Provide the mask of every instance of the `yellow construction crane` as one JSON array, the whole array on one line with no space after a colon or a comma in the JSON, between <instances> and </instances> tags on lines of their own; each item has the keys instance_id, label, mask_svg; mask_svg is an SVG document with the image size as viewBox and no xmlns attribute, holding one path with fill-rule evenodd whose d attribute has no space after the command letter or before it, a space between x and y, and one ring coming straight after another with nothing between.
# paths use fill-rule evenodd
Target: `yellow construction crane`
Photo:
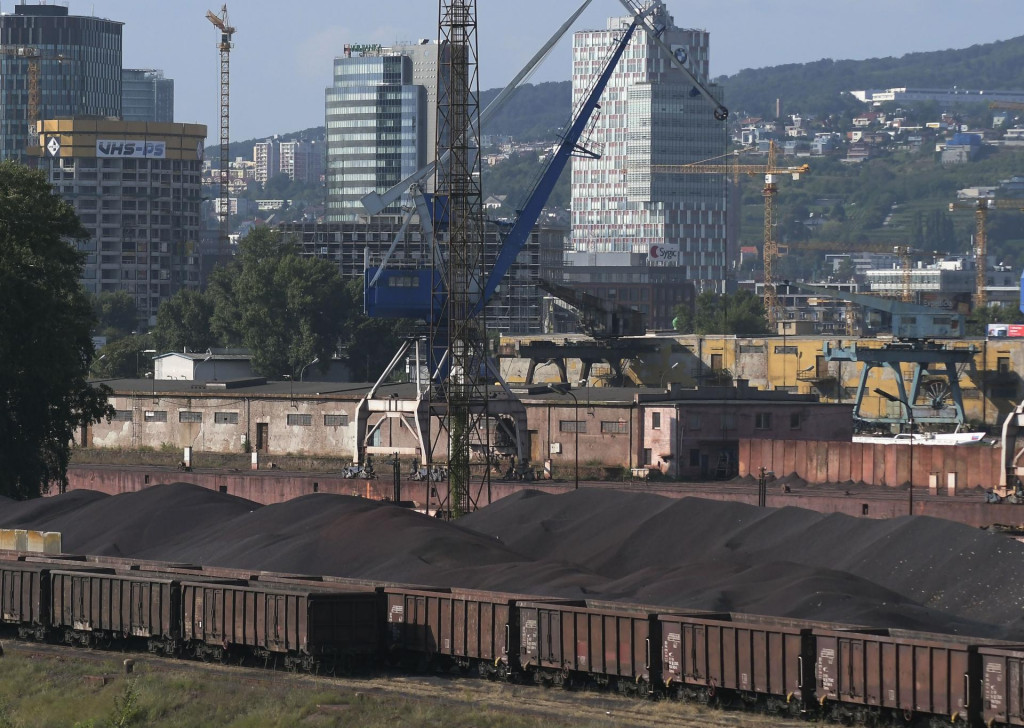
<instances>
[{"instance_id":1,"label":"yellow construction crane","mask_svg":"<svg viewBox=\"0 0 1024 728\"><path fill-rule=\"evenodd\" d=\"M1015 210L1024 211L1024 200L1013 200L989 198L980 198L973 202L953 202L948 205L951 212L958 210L973 210L975 214L975 236L974 245L976 272L976 288L974 300L974 310L987 306L986 276L987 272L987 217L989 209L1004 210Z\"/></svg>"},{"instance_id":2,"label":"yellow construction crane","mask_svg":"<svg viewBox=\"0 0 1024 728\"><path fill-rule=\"evenodd\" d=\"M776 167L776 149L774 141L769 144L767 164L761 165L745 164L727 164L703 162L685 165L651 165L651 173L710 174L763 174L765 181L763 190L764 202L764 230L763 253L764 283L764 305L770 331L774 331L779 317L778 300L774 282L773 266L779 253L774 231L774 199L777 193L777 182L779 175L788 174L794 179L799 179L800 175L809 172L809 166L805 164L799 166L783 167Z\"/></svg>"},{"instance_id":3,"label":"yellow construction crane","mask_svg":"<svg viewBox=\"0 0 1024 728\"><path fill-rule=\"evenodd\" d=\"M35 132L35 123L40 120L41 97L39 85L40 73L40 61L45 60L52 60L63 61L64 57L60 55L46 55L36 48L28 46L9 46L0 48L0 55L8 56L19 59L28 60L28 97L26 126L29 131L30 138Z\"/></svg>"},{"instance_id":4,"label":"yellow construction crane","mask_svg":"<svg viewBox=\"0 0 1024 728\"><path fill-rule=\"evenodd\" d=\"M218 47L220 55L220 202L223 215L221 236L218 245L218 259L222 261L227 257L227 247L230 231L229 153L230 85L230 52L233 45L233 35L237 30L228 23L227 7L224 3L219 16L208 10L206 17L220 32Z\"/></svg>"}]
</instances>

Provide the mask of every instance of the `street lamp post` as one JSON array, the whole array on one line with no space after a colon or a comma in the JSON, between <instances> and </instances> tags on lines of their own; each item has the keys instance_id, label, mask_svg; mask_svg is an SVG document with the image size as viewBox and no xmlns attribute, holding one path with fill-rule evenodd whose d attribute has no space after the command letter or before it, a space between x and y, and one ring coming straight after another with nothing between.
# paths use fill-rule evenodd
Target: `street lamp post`
<instances>
[{"instance_id":1,"label":"street lamp post","mask_svg":"<svg viewBox=\"0 0 1024 728\"><path fill-rule=\"evenodd\" d=\"M671 365L668 369L664 370L661 377L661 388L664 388L665 384L665 380L669 373L678 366L680 362L677 361Z\"/></svg>"},{"instance_id":2,"label":"street lamp post","mask_svg":"<svg viewBox=\"0 0 1024 728\"><path fill-rule=\"evenodd\" d=\"M300 384L303 380L304 374L305 369L312 365L316 364L320 361L319 357L315 357L312 361L302 367L300 371Z\"/></svg>"},{"instance_id":3,"label":"street lamp post","mask_svg":"<svg viewBox=\"0 0 1024 728\"><path fill-rule=\"evenodd\" d=\"M579 449L578 445L579 441L579 431L578 400L569 387L565 386L558 386L553 384L549 384L548 389L553 392L561 394L567 394L573 399L574 405L574 489L578 489L579 485Z\"/></svg>"},{"instance_id":4,"label":"street lamp post","mask_svg":"<svg viewBox=\"0 0 1024 728\"><path fill-rule=\"evenodd\" d=\"M878 388L874 388L874 392L887 400L900 403L906 409L910 436L909 451L909 479L908 502L908 515L913 515L914 511L913 494L914 485L913 482L914 475L913 471L914 463L914 419L913 410L904 397L898 397Z\"/></svg>"}]
</instances>

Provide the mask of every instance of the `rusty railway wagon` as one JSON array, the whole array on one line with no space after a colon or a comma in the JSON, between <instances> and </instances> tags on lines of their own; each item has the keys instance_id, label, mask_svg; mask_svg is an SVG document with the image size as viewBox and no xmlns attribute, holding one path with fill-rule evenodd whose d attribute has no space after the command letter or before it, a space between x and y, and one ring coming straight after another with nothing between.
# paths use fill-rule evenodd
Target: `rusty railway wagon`
<instances>
[{"instance_id":1,"label":"rusty railway wagon","mask_svg":"<svg viewBox=\"0 0 1024 728\"><path fill-rule=\"evenodd\" d=\"M481 677L505 679L520 672L518 641L519 635L516 602L525 596L507 593L451 588L436 589L393 586L383 588L386 602L387 648L391 659L421 668L430 666L457 667L463 671L475 670Z\"/></svg>"},{"instance_id":2,"label":"rusty railway wagon","mask_svg":"<svg viewBox=\"0 0 1024 728\"><path fill-rule=\"evenodd\" d=\"M516 605L520 627L519 662L526 677L541 684L570 686L592 684L616 689L622 693L646 696L659 681L659 666L657 652L660 641L658 620L652 618L652 608L622 603L592 601L534 601L520 601Z\"/></svg>"},{"instance_id":3,"label":"rusty railway wagon","mask_svg":"<svg viewBox=\"0 0 1024 728\"><path fill-rule=\"evenodd\" d=\"M239 584L181 580L182 638L188 652L199 659L252 658L291 669L345 671L375 663L380 652L381 608L377 590L356 589L351 590L311 588L306 584L252 581Z\"/></svg>"},{"instance_id":4,"label":"rusty railway wagon","mask_svg":"<svg viewBox=\"0 0 1024 728\"><path fill-rule=\"evenodd\" d=\"M729 613L676 613L663 607L588 600L567 600L488 591L403 585L384 582L94 557L12 555L0 552L0 627L23 638L151 650L209 659L256 659L268 664L310 671L394 658L417 667L473 671L482 676L567 686L598 685L637 695L658 695L808 715L846 722L915 726L1024 727L1024 645L937 634L860 627Z\"/></svg>"},{"instance_id":5,"label":"rusty railway wagon","mask_svg":"<svg viewBox=\"0 0 1024 728\"><path fill-rule=\"evenodd\" d=\"M714 705L737 706L757 706L775 713L800 714L813 699L814 673L812 623L747 615L691 613L687 614L659 614L661 675L664 689L673 697Z\"/></svg>"}]
</instances>

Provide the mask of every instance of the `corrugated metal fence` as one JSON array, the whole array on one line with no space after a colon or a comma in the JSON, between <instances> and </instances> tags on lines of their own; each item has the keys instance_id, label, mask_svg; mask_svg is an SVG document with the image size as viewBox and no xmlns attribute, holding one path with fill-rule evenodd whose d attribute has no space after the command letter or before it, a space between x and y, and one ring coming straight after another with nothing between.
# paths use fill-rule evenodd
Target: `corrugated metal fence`
<instances>
[{"instance_id":1,"label":"corrugated metal fence","mask_svg":"<svg viewBox=\"0 0 1024 728\"><path fill-rule=\"evenodd\" d=\"M937 474L940 488L945 488L949 474L955 473L957 488L968 488L980 485L986 488L999 484L1001 449L983 445L946 446L891 444L815 441L740 439L739 444L739 476L758 475L761 466L779 477L794 474L810 483L862 482L871 485L898 486L910 481L911 463L913 459L913 484L919 486L929 486L931 475Z\"/></svg>"}]
</instances>

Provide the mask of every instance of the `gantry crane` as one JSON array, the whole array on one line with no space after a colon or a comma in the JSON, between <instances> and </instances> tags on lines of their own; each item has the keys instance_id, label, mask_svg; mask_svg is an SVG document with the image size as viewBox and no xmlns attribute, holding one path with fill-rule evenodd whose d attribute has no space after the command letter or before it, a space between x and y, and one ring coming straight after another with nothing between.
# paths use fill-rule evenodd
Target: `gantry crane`
<instances>
[{"instance_id":1,"label":"gantry crane","mask_svg":"<svg viewBox=\"0 0 1024 728\"><path fill-rule=\"evenodd\" d=\"M770 330L774 331L778 320L778 300L774 282L773 267L778 254L778 248L774 230L774 199L777 193L777 180L780 175L789 174L794 179L799 179L800 175L809 172L809 166L805 164L799 166L783 167L776 167L776 148L773 140L769 145L767 165L707 163L703 162L685 165L651 165L650 169L651 173L709 174L763 174L765 181L763 190L764 202L764 229L763 252L764 284L764 307Z\"/></svg>"},{"instance_id":2,"label":"gantry crane","mask_svg":"<svg viewBox=\"0 0 1024 728\"><path fill-rule=\"evenodd\" d=\"M220 204L223 215L222 228L217 251L218 259L222 261L226 258L230 231L230 195L229 188L230 174L229 165L230 73L230 52L233 45L233 35L237 30L228 23L227 4L223 4L219 17L209 10L205 16L220 32L220 40L217 46L220 52L220 138Z\"/></svg>"},{"instance_id":3,"label":"gantry crane","mask_svg":"<svg viewBox=\"0 0 1024 728\"><path fill-rule=\"evenodd\" d=\"M909 303L913 301L912 280L912 253L922 252L909 246L889 243L855 244L832 241L805 241L791 247L804 251L847 252L853 248L860 252L891 253L899 256L902 279L900 298L902 302ZM853 336L857 334L857 320L855 302L846 300L845 323L846 335Z\"/></svg>"},{"instance_id":4,"label":"gantry crane","mask_svg":"<svg viewBox=\"0 0 1024 728\"><path fill-rule=\"evenodd\" d=\"M35 133L34 126L36 122L40 120L41 98L39 83L41 69L40 64L42 60L55 60L59 62L65 60L62 55L46 55L37 48L29 46L9 46L0 48L0 54L18 59L28 60L28 97L26 126L30 137Z\"/></svg>"},{"instance_id":5,"label":"gantry crane","mask_svg":"<svg viewBox=\"0 0 1024 728\"><path fill-rule=\"evenodd\" d=\"M989 209L1004 210L1015 210L1024 211L1024 200L1013 200L989 198L980 198L973 202L953 202L948 205L951 212L958 210L973 210L975 214L975 234L974 247L976 271L976 289L974 299L974 306L975 310L985 307L987 303L986 278L987 274L987 217Z\"/></svg>"}]
</instances>

